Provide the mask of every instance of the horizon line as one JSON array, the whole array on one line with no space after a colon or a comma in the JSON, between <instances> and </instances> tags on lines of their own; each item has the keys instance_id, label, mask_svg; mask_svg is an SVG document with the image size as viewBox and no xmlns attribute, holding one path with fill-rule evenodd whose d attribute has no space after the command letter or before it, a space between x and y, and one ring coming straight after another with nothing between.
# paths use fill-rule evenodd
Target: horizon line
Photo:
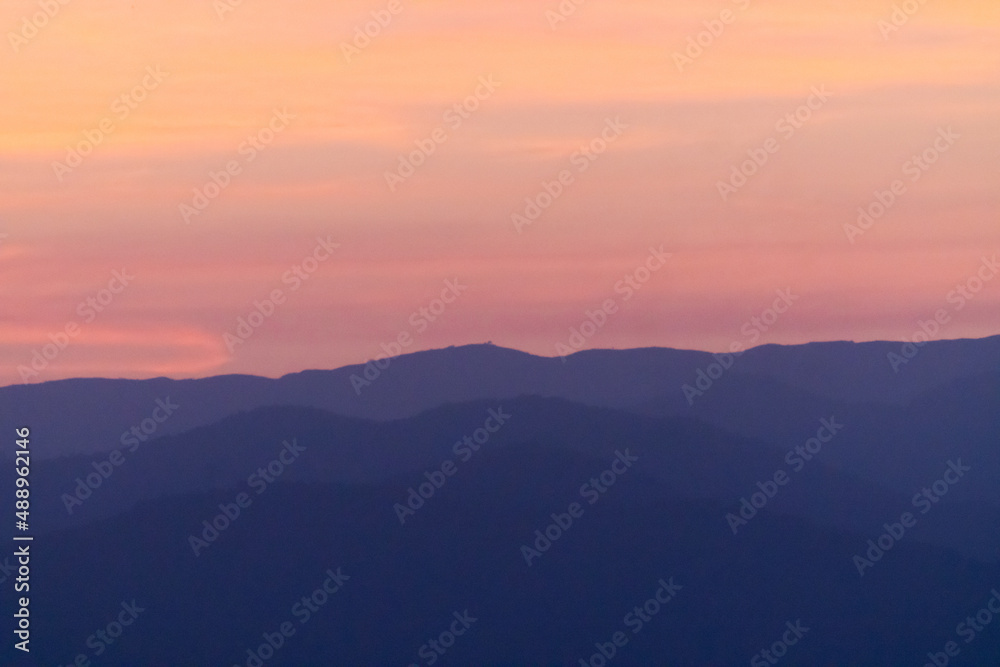
<instances>
[{"instance_id":1,"label":"horizon line","mask_svg":"<svg viewBox=\"0 0 1000 667\"><path fill-rule=\"evenodd\" d=\"M481 348L488 347L546 360L567 360L581 354L605 352L619 353L651 350L710 355L729 354L734 352L701 350L663 346L652 346L629 348L589 348L577 350L568 355L545 356L485 341L478 343L455 344L444 347L415 350L391 356L379 355L361 362L329 368L307 368L274 376L240 373L231 373L179 378L161 375L141 378L90 376L69 377L35 382L24 382L0 385L0 390L12 387L38 386L52 383L95 380L141 382L164 380L175 382L208 380L218 378L240 377L267 380L277 380L305 373L331 373L352 368L364 367L373 362L464 348ZM878 340L866 340L862 341L842 340L811 341L803 343L765 343L744 349L736 354L741 355L748 352L765 348L795 348L819 345L850 345L857 346L880 345L915 345L919 347L962 342L981 342L1000 338L1000 333L978 338L959 338L930 340L918 344L910 341Z\"/></svg>"}]
</instances>

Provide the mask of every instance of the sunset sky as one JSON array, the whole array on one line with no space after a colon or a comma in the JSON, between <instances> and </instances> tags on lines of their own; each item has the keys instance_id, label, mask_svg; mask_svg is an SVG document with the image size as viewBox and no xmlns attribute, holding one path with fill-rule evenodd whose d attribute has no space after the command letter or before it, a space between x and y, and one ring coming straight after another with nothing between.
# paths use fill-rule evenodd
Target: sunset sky
<instances>
[{"instance_id":1,"label":"sunset sky","mask_svg":"<svg viewBox=\"0 0 1000 667\"><path fill-rule=\"evenodd\" d=\"M179 378L234 373L268 375L365 362L407 332L410 351L486 341L547 356L609 298L618 308L583 348L662 346L718 351L748 340L744 327L789 288L798 299L756 342L788 344L827 340L907 340L942 308L950 316L938 338L981 337L1000 333L1000 280L985 279L970 299L952 292L991 275L982 262L1000 252L1000 3L971 0L896 3L887 0L563 1L521 0L503 2L259 0L45 1L10 0L0 8L0 248L2 385L82 376ZM224 337L277 289L283 302L239 345ZM670 257L627 301L618 285L661 247ZM414 316L456 281L466 287L432 323ZM516 223L531 199L544 201L562 173L562 193L530 224ZM28 377L18 372L70 327L67 344ZM858 211L892 195L884 215L857 234ZM767 157L743 185L719 189L753 155ZM419 143L435 149L405 178L398 169ZM215 196L200 211L197 191Z\"/></svg>"}]
</instances>

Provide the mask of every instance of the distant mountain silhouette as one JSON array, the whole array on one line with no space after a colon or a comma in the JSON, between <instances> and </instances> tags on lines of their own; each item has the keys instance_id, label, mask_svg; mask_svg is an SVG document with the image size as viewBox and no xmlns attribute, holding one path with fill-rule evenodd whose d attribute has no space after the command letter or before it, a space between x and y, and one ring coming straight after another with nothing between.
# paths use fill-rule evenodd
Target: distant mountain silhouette
<instances>
[{"instance_id":1,"label":"distant mountain silhouette","mask_svg":"<svg viewBox=\"0 0 1000 667\"><path fill-rule=\"evenodd\" d=\"M356 391L351 376L366 377L363 364L327 371L306 371L274 379L235 375L176 381L161 378L141 381L82 379L0 387L0 427L7 429L26 423L32 424L43 445L35 455L41 458L120 449L122 435L152 415L158 399L169 398L181 407L158 427L155 435L178 433L222 420L225 416L259 407L283 405L314 407L347 416L381 420L405 418L442 405L482 399L504 399L527 395L562 398L582 404L658 414L686 414L729 388L735 401L750 396L773 396L776 402L809 395L842 403L904 404L935 388L1000 369L1000 336L976 340L935 341L923 346L913 361L893 372L886 355L900 352L900 343L817 343L795 346L768 345L754 348L732 360L732 364L704 395L689 403L682 388L685 384L695 387L699 369L707 373L717 359L710 353L659 348L583 351L563 359L539 357L492 345L470 345L410 354L391 359L372 382ZM719 406L720 413L736 406Z\"/></svg>"},{"instance_id":2,"label":"distant mountain silhouette","mask_svg":"<svg viewBox=\"0 0 1000 667\"><path fill-rule=\"evenodd\" d=\"M350 381L364 366L300 373L277 379L233 376L181 381L74 380L0 388L3 425L32 427L32 615L39 627L31 658L38 664L70 664L82 653L98 664L257 665L251 654L288 621L292 630L260 665L397 664L434 664L687 665L773 664L759 655L798 627L805 634L781 656L780 665L922 664L952 640L961 650L948 664L1000 664L1000 626L987 624L966 644L955 626L984 607L1000 583L1000 338L929 343L897 375L885 359L900 343L834 343L756 348L735 359L698 352L657 349L582 352L561 361L487 345L457 347L394 358L358 396ZM113 621L124 605L142 613L97 655L93 635ZM302 598L343 574L342 586L305 615ZM427 647L459 619L469 627L441 652ZM696 384L701 369L712 383L690 402L682 387ZM8 641L0 650L3 665L19 658ZM13 504L0 503L0 520L13 524ZM11 619L13 596L1 597L0 610ZM670 602L655 602L670 587Z\"/></svg>"}]
</instances>

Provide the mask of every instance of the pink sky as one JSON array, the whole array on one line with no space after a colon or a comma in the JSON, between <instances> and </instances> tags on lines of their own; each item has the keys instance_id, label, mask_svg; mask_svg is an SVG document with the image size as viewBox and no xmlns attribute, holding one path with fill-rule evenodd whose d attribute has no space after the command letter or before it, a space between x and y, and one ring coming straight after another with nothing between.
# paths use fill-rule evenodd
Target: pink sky
<instances>
[{"instance_id":1,"label":"pink sky","mask_svg":"<svg viewBox=\"0 0 1000 667\"><path fill-rule=\"evenodd\" d=\"M364 362L405 331L414 337L406 351L488 341L546 356L608 298L619 306L584 347L665 346L717 350L748 340L741 329L788 287L799 299L757 342L907 339L940 308L950 313L940 338L980 337L999 333L1000 280L986 280L972 299L952 297L1000 250L1000 126L1000 6L980 0L929 1L889 32L893 2L674 2L589 0L552 27L560 2L469 3L452 0L383 2L244 2L221 16L211 1L70 2L46 18L36 2L13 0L0 7L0 91L0 274L4 296L0 319L0 385L80 376L191 377L228 373L271 375ZM572 180L544 213L519 233L511 219L565 169ZM243 344L227 346L224 336L276 289L286 298ZM882 218L851 242L844 228L897 180L904 189ZM206 209L186 220L180 208L231 162L238 172ZM615 285L661 247L670 257L628 301ZM296 290L282 276L312 254L320 237L340 246ZM454 279L468 288L424 329L410 320ZM422 140L435 150L392 192L385 177ZM69 325L80 327L68 344L27 379L18 371ZM718 183L763 149L768 161L723 201ZM383 9L388 20L366 47L346 56L341 45ZM121 270L135 277L97 313L85 305ZM101 141L74 169L53 169L88 133ZM703 52L678 68L676 56L708 26L721 34L702 34ZM613 139L593 162L573 155L603 133ZM783 121L818 89L828 91L798 122ZM259 151L243 142L269 125L278 130ZM479 89L474 112L445 114ZM23 18L36 15L43 28L22 34ZM925 152L936 161L916 170L912 158Z\"/></svg>"}]
</instances>

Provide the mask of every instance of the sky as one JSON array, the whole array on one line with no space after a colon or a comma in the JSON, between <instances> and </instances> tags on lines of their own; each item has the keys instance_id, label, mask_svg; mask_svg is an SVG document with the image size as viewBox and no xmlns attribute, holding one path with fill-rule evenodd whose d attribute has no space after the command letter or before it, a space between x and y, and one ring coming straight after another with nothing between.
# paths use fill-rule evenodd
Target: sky
<instances>
[{"instance_id":1,"label":"sky","mask_svg":"<svg viewBox=\"0 0 1000 667\"><path fill-rule=\"evenodd\" d=\"M735 345L845 340L982 337L1000 333L1000 282L993 259L1000 250L1000 47L1000 5L982 0L652 1L380 1L138 0L132 3L10 0L0 8L0 227L0 385L81 377L197 377L233 373L276 376L309 368L333 368L390 354L487 341L549 357L580 349L659 346L724 352Z\"/></svg>"}]
</instances>

